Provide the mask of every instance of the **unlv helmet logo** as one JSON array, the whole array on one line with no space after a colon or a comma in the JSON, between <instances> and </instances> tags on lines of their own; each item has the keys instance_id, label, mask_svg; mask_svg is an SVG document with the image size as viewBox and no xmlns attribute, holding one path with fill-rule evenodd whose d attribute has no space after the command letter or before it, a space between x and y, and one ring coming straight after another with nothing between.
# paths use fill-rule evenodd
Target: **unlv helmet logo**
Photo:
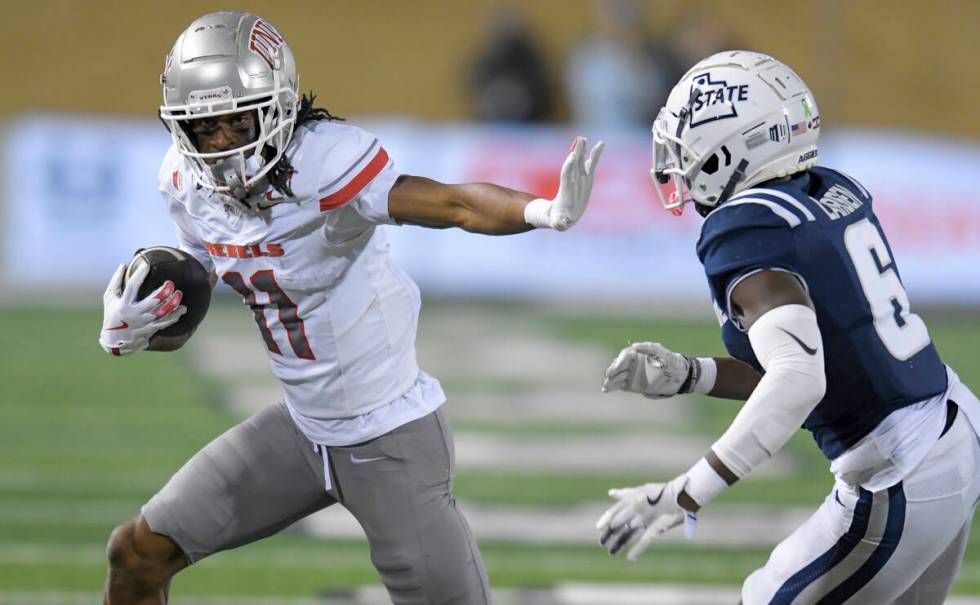
<instances>
[{"instance_id":1,"label":"unlv helmet logo","mask_svg":"<svg viewBox=\"0 0 980 605\"><path fill-rule=\"evenodd\" d=\"M268 64L270 68L276 69L275 59L278 57L279 48L283 45L284 41L283 37L269 24L261 20L256 20L252 27L249 37L249 49L256 53Z\"/></svg>"},{"instance_id":2,"label":"unlv helmet logo","mask_svg":"<svg viewBox=\"0 0 980 605\"><path fill-rule=\"evenodd\" d=\"M695 76L691 91L692 104L690 116L690 127L693 128L708 123L719 120L737 117L736 102L746 101L748 97L748 84L729 86L725 80L713 81L709 72Z\"/></svg>"}]
</instances>

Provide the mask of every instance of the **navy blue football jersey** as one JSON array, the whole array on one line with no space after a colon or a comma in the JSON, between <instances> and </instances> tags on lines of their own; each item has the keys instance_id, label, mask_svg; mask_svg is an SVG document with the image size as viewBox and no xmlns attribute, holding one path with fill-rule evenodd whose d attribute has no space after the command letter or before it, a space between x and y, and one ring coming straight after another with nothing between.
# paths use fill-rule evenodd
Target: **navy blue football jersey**
<instances>
[{"instance_id":1,"label":"navy blue football jersey","mask_svg":"<svg viewBox=\"0 0 980 605\"><path fill-rule=\"evenodd\" d=\"M769 181L735 196L710 213L704 222L697 248L722 325L723 341L730 355L762 370L737 314L732 312L730 298L732 288L744 277L764 269L784 270L798 277L812 298L823 340L827 383L826 395L804 422L823 452L832 459L865 436L891 411L941 394L946 388L946 370L921 319L910 310L909 300L891 250L873 210L871 196L858 182L837 171L816 167L785 180Z\"/></svg>"}]
</instances>

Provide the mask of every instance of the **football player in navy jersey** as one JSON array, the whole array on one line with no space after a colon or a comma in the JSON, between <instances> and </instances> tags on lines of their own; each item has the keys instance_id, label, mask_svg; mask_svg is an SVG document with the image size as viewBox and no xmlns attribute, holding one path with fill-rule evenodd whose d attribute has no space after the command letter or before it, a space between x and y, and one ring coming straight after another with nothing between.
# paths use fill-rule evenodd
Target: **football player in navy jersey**
<instances>
[{"instance_id":1,"label":"football player in navy jersey","mask_svg":"<svg viewBox=\"0 0 980 605\"><path fill-rule=\"evenodd\" d=\"M820 115L810 90L793 70L767 55L733 50L714 55L695 65L677 84L653 126L654 154L651 174L664 205L678 213L689 201L705 219L697 245L730 358L700 358L674 353L661 343L639 342L623 350L608 368L603 390L631 390L653 399L693 392L746 401L730 427L687 472L667 482L609 491L616 502L597 522L601 542L612 555L625 548L632 561L660 534L683 523L691 538L700 508L775 454L802 425L831 462L836 484L814 515L776 547L767 563L744 582L741 601L747 605L803 603L942 604L957 574L980 489L978 477L980 402L940 358L923 321L913 313L893 254L873 210L871 195L859 182L838 171L817 166Z\"/></svg>"}]
</instances>

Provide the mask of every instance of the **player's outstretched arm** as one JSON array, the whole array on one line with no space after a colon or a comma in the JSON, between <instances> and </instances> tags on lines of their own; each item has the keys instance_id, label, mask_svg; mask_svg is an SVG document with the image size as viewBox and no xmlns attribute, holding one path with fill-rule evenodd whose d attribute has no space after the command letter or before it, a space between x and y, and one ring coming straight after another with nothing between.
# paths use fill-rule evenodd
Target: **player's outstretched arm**
<instances>
[{"instance_id":1,"label":"player's outstretched arm","mask_svg":"<svg viewBox=\"0 0 980 605\"><path fill-rule=\"evenodd\" d=\"M745 476L781 449L823 397L826 386L821 335L809 296L796 278L783 272L763 271L743 280L733 290L732 301L748 326L753 351L766 372L727 431L715 442L709 452L688 471L668 483L652 483L633 488L610 490L609 494L618 501L599 519L600 542L612 555L629 546L628 560L635 560L662 533L686 520L687 535L692 535L698 510L736 481Z\"/></svg>"},{"instance_id":2,"label":"player's outstretched arm","mask_svg":"<svg viewBox=\"0 0 980 605\"><path fill-rule=\"evenodd\" d=\"M534 228L550 228L563 231L573 226L583 215L591 192L595 169L603 147L601 140L586 154L587 140L578 137L562 168L558 193L553 200L536 199L534 195L491 184L479 183L453 185L440 183L431 179L405 175L400 177L389 193L388 206L390 216L398 222L433 228L458 227L471 232L494 235L504 235L524 232Z\"/></svg>"}]
</instances>

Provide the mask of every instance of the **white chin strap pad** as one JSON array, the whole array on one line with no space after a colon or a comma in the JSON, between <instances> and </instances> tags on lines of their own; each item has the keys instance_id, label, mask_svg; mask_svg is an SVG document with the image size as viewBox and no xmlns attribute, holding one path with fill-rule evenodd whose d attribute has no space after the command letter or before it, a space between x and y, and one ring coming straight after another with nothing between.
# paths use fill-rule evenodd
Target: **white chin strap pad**
<instances>
[{"instance_id":1,"label":"white chin strap pad","mask_svg":"<svg viewBox=\"0 0 980 605\"><path fill-rule=\"evenodd\" d=\"M774 308L761 316L749 329L748 334L755 355L765 370L765 374L729 428L712 447L715 454L737 477L742 478L782 448L824 396L826 388L822 340L814 311L808 306L793 304Z\"/></svg>"},{"instance_id":2,"label":"white chin strap pad","mask_svg":"<svg viewBox=\"0 0 980 605\"><path fill-rule=\"evenodd\" d=\"M240 199L244 197L244 189L241 181L230 159L222 159L209 166L214 181L220 184L227 186L233 196Z\"/></svg>"}]
</instances>

